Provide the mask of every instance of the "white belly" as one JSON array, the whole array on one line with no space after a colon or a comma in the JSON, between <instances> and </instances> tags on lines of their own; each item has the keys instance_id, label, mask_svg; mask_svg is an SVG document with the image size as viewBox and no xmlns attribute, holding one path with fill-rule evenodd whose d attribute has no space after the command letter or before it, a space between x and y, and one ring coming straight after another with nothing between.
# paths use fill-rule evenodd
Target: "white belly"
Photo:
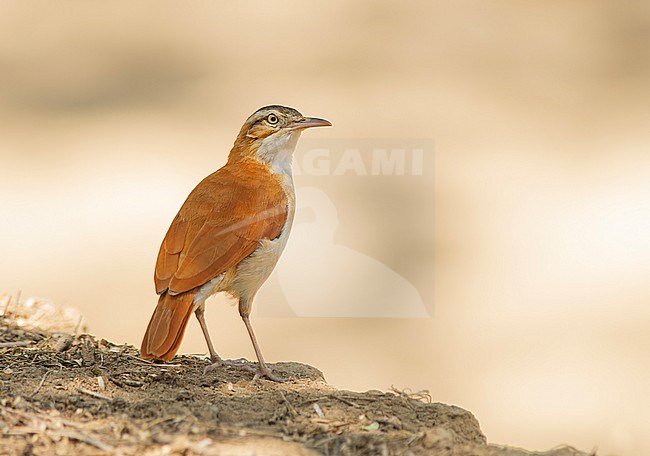
<instances>
[{"instance_id":1,"label":"white belly","mask_svg":"<svg viewBox=\"0 0 650 456\"><path fill-rule=\"evenodd\" d=\"M288 230L282 232L281 236L273 240L264 240L260 241L258 248L238 265L234 278L224 291L226 291L235 297L247 302L251 302L256 293L262 285L268 278L276 265L285 246L288 238Z\"/></svg>"}]
</instances>

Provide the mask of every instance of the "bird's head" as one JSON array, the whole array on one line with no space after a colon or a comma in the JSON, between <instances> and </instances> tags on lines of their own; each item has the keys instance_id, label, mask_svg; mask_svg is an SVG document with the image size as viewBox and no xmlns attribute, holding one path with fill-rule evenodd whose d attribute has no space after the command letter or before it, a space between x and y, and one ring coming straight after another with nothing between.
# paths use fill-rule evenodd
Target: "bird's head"
<instances>
[{"instance_id":1,"label":"bird's head","mask_svg":"<svg viewBox=\"0 0 650 456\"><path fill-rule=\"evenodd\" d=\"M292 108L278 105L271 105L259 109L248 118L243 125L231 151L229 161L250 157L273 166L291 162L291 156L301 132L308 128L322 126L332 126L330 122L324 119L303 116L300 112Z\"/></svg>"}]
</instances>

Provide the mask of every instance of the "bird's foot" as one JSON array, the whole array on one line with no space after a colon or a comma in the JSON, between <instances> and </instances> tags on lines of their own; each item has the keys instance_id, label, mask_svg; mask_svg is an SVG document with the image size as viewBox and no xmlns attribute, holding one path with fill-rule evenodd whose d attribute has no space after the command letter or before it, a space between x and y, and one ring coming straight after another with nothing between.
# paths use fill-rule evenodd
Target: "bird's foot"
<instances>
[{"instance_id":1,"label":"bird's foot","mask_svg":"<svg viewBox=\"0 0 650 456\"><path fill-rule=\"evenodd\" d=\"M249 372L258 372L255 368L249 364L245 358L241 358L232 360L228 359L216 358L218 359L210 359L211 363L207 366L205 368L203 372L204 376L208 371L224 366L229 366L236 367Z\"/></svg>"},{"instance_id":2,"label":"bird's foot","mask_svg":"<svg viewBox=\"0 0 650 456\"><path fill-rule=\"evenodd\" d=\"M287 381L289 379L274 374L268 366L263 365L256 369L255 367L244 358L234 359L235 360L216 358L218 359L211 359L211 363L205 367L203 372L204 376L209 371L225 366L230 366L238 368L248 372L254 373L253 381L263 378L280 383Z\"/></svg>"},{"instance_id":3,"label":"bird's foot","mask_svg":"<svg viewBox=\"0 0 650 456\"><path fill-rule=\"evenodd\" d=\"M278 383L282 383L287 381L288 379L277 375L272 372L272 370L265 365L261 365L257 370L253 379L255 381L261 378L265 378Z\"/></svg>"}]
</instances>

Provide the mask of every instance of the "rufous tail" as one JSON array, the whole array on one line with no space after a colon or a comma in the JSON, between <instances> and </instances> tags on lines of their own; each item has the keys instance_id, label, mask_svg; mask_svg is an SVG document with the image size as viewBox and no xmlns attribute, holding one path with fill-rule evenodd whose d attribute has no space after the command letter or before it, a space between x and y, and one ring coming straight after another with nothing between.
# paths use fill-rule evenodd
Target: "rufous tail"
<instances>
[{"instance_id":1,"label":"rufous tail","mask_svg":"<svg viewBox=\"0 0 650 456\"><path fill-rule=\"evenodd\" d=\"M187 324L194 309L193 303L194 293L190 291L176 295L171 295L165 291L160 297L158 303L147 328L142 344L140 354L145 359L156 359L168 361L172 359L179 349Z\"/></svg>"}]
</instances>

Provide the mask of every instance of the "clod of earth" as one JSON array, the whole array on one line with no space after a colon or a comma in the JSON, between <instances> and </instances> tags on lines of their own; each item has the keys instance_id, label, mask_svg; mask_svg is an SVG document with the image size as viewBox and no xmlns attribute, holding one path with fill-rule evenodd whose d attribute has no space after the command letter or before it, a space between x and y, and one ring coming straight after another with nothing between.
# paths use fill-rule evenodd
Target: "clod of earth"
<instances>
[{"instance_id":1,"label":"clod of earth","mask_svg":"<svg viewBox=\"0 0 650 456\"><path fill-rule=\"evenodd\" d=\"M43 316L39 322L29 321L39 306L33 302L28 306L17 303L0 318L0 433L0 453L9 455L92 454L155 455L159 454L208 455L233 454L290 455L398 455L519 456L588 456L569 447L562 447L543 453L533 453L518 449L489 445L472 413L458 407L430 402L430 397L422 393L409 394L395 390L388 392L371 391L363 393L338 390L328 385L320 371L304 364L285 362L272 365L273 370L290 381L280 384L263 380L251 381L252 373L228 366L203 373L208 359L191 356L176 357L170 364L157 364L140 359L136 348L126 345L116 345L88 334L75 335L60 331L62 316L57 312L55 326ZM71 329L79 325L73 323L63 328Z\"/></svg>"}]
</instances>

